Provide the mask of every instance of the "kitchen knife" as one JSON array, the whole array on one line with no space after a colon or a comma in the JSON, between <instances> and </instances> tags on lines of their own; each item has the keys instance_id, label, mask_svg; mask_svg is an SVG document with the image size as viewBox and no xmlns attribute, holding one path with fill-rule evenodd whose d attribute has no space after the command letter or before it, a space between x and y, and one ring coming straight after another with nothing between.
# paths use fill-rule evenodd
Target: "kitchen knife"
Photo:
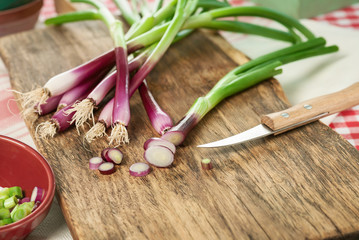
<instances>
[{"instance_id":1,"label":"kitchen knife","mask_svg":"<svg viewBox=\"0 0 359 240\"><path fill-rule=\"evenodd\" d=\"M357 105L359 104L359 81L345 89L338 92L314 98L301 103L282 111L269 114L261 117L261 124L258 125L248 130L233 136L217 141L197 146L198 147L208 148L215 147L219 147L237 144L271 135L276 135L293 129L306 124Z\"/></svg>"}]
</instances>

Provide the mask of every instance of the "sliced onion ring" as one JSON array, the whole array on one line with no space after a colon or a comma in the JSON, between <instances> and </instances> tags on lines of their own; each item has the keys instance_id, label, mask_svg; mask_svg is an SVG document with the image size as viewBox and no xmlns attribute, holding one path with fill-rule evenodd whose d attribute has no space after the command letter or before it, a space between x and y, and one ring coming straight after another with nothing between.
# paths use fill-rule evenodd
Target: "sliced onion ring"
<instances>
[{"instance_id":1,"label":"sliced onion ring","mask_svg":"<svg viewBox=\"0 0 359 240\"><path fill-rule=\"evenodd\" d=\"M101 158L105 161L107 161L105 157L106 152L111 148L106 148L102 150L101 154Z\"/></svg>"},{"instance_id":2,"label":"sliced onion ring","mask_svg":"<svg viewBox=\"0 0 359 240\"><path fill-rule=\"evenodd\" d=\"M115 166L114 163L110 162L105 162L101 164L98 168L98 170L99 170L101 174L106 175L108 175L114 173L116 169L115 170Z\"/></svg>"},{"instance_id":3,"label":"sliced onion ring","mask_svg":"<svg viewBox=\"0 0 359 240\"><path fill-rule=\"evenodd\" d=\"M32 192L30 200L34 202L42 202L42 200L44 196L45 191L42 188L38 187L34 187L33 191Z\"/></svg>"},{"instance_id":4,"label":"sliced onion ring","mask_svg":"<svg viewBox=\"0 0 359 240\"><path fill-rule=\"evenodd\" d=\"M94 157L90 159L89 162L89 168L93 170L97 170L99 166L103 163L103 159L99 157Z\"/></svg>"},{"instance_id":5,"label":"sliced onion ring","mask_svg":"<svg viewBox=\"0 0 359 240\"><path fill-rule=\"evenodd\" d=\"M174 159L174 155L172 151L166 147L158 145L159 146L152 146L148 148L147 149L144 154L144 157L146 161L153 165L157 167L168 167L173 163Z\"/></svg>"},{"instance_id":6,"label":"sliced onion ring","mask_svg":"<svg viewBox=\"0 0 359 240\"><path fill-rule=\"evenodd\" d=\"M209 170L213 168L213 166L211 160L207 158L201 160L201 165L203 170Z\"/></svg>"},{"instance_id":7,"label":"sliced onion ring","mask_svg":"<svg viewBox=\"0 0 359 240\"><path fill-rule=\"evenodd\" d=\"M114 163L115 164L119 164L121 163L123 158L123 154L119 149L115 148L110 148L104 153L105 161Z\"/></svg>"},{"instance_id":8,"label":"sliced onion ring","mask_svg":"<svg viewBox=\"0 0 359 240\"><path fill-rule=\"evenodd\" d=\"M176 146L172 143L164 139L158 138L153 137L153 138L148 139L144 144L144 148L146 151L149 147L153 146L157 146L158 145L166 147L171 150L173 154L176 152Z\"/></svg>"},{"instance_id":9,"label":"sliced onion ring","mask_svg":"<svg viewBox=\"0 0 359 240\"><path fill-rule=\"evenodd\" d=\"M145 176L149 174L151 170L149 165L145 163L141 162L137 163L135 163L130 166L129 171L131 176L140 177Z\"/></svg>"}]
</instances>

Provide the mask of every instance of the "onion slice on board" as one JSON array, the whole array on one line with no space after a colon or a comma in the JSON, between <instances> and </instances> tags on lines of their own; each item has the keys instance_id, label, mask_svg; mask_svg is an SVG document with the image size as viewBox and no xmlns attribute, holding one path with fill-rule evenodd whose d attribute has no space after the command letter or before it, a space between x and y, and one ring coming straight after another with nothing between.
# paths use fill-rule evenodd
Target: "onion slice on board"
<instances>
[{"instance_id":1,"label":"onion slice on board","mask_svg":"<svg viewBox=\"0 0 359 240\"><path fill-rule=\"evenodd\" d=\"M146 151L149 147L154 146L162 146L166 147L171 150L173 154L176 152L176 146L172 143L166 140L159 138L154 137L149 139L144 143L144 148Z\"/></svg>"},{"instance_id":2,"label":"onion slice on board","mask_svg":"<svg viewBox=\"0 0 359 240\"><path fill-rule=\"evenodd\" d=\"M106 148L104 149L103 149L101 153L101 158L104 160L102 161L107 161L105 157L106 152L111 148Z\"/></svg>"},{"instance_id":3,"label":"onion slice on board","mask_svg":"<svg viewBox=\"0 0 359 240\"><path fill-rule=\"evenodd\" d=\"M90 159L89 162L89 168L93 170L97 170L99 166L103 163L103 159L100 157L94 157Z\"/></svg>"},{"instance_id":4,"label":"onion slice on board","mask_svg":"<svg viewBox=\"0 0 359 240\"><path fill-rule=\"evenodd\" d=\"M101 174L106 175L108 175L114 173L116 169L115 170L115 166L114 163L110 162L105 162L101 164L98 169L99 170Z\"/></svg>"},{"instance_id":5,"label":"onion slice on board","mask_svg":"<svg viewBox=\"0 0 359 240\"><path fill-rule=\"evenodd\" d=\"M145 163L139 162L140 163L135 163L130 166L129 171L131 176L140 177L145 176L149 174L151 170L149 165Z\"/></svg>"},{"instance_id":6,"label":"onion slice on board","mask_svg":"<svg viewBox=\"0 0 359 240\"><path fill-rule=\"evenodd\" d=\"M104 154L105 161L114 163L115 164L119 164L121 163L123 158L123 154L119 149L115 148L108 148L106 152Z\"/></svg>"},{"instance_id":7,"label":"onion slice on board","mask_svg":"<svg viewBox=\"0 0 359 240\"><path fill-rule=\"evenodd\" d=\"M157 167L168 167L172 164L174 159L174 155L172 151L166 147L158 145L159 146L154 146L147 148L147 149L144 154L144 157L146 161L153 165Z\"/></svg>"}]
</instances>

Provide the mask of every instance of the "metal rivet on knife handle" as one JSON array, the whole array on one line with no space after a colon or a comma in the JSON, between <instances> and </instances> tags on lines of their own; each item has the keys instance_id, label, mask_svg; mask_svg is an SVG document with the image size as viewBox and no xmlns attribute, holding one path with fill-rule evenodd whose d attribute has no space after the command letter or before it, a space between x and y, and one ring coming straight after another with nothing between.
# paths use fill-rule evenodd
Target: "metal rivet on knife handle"
<instances>
[{"instance_id":1,"label":"metal rivet on knife handle","mask_svg":"<svg viewBox=\"0 0 359 240\"><path fill-rule=\"evenodd\" d=\"M288 118L289 116L289 114L285 112L280 114L282 115L281 116L285 118Z\"/></svg>"},{"instance_id":2,"label":"metal rivet on knife handle","mask_svg":"<svg viewBox=\"0 0 359 240\"><path fill-rule=\"evenodd\" d=\"M312 106L308 104L306 104L305 103L304 108L308 110L312 109Z\"/></svg>"}]
</instances>

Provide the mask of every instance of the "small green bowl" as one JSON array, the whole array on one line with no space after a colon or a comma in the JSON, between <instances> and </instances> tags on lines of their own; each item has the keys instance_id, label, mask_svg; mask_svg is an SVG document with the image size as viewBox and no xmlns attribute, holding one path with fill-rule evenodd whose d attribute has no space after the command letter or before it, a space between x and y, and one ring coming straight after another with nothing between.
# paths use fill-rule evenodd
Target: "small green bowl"
<instances>
[{"instance_id":1,"label":"small green bowl","mask_svg":"<svg viewBox=\"0 0 359 240\"><path fill-rule=\"evenodd\" d=\"M0 11L5 10L6 10L18 7L22 5L24 5L33 1L35 0L0 0Z\"/></svg>"}]
</instances>

